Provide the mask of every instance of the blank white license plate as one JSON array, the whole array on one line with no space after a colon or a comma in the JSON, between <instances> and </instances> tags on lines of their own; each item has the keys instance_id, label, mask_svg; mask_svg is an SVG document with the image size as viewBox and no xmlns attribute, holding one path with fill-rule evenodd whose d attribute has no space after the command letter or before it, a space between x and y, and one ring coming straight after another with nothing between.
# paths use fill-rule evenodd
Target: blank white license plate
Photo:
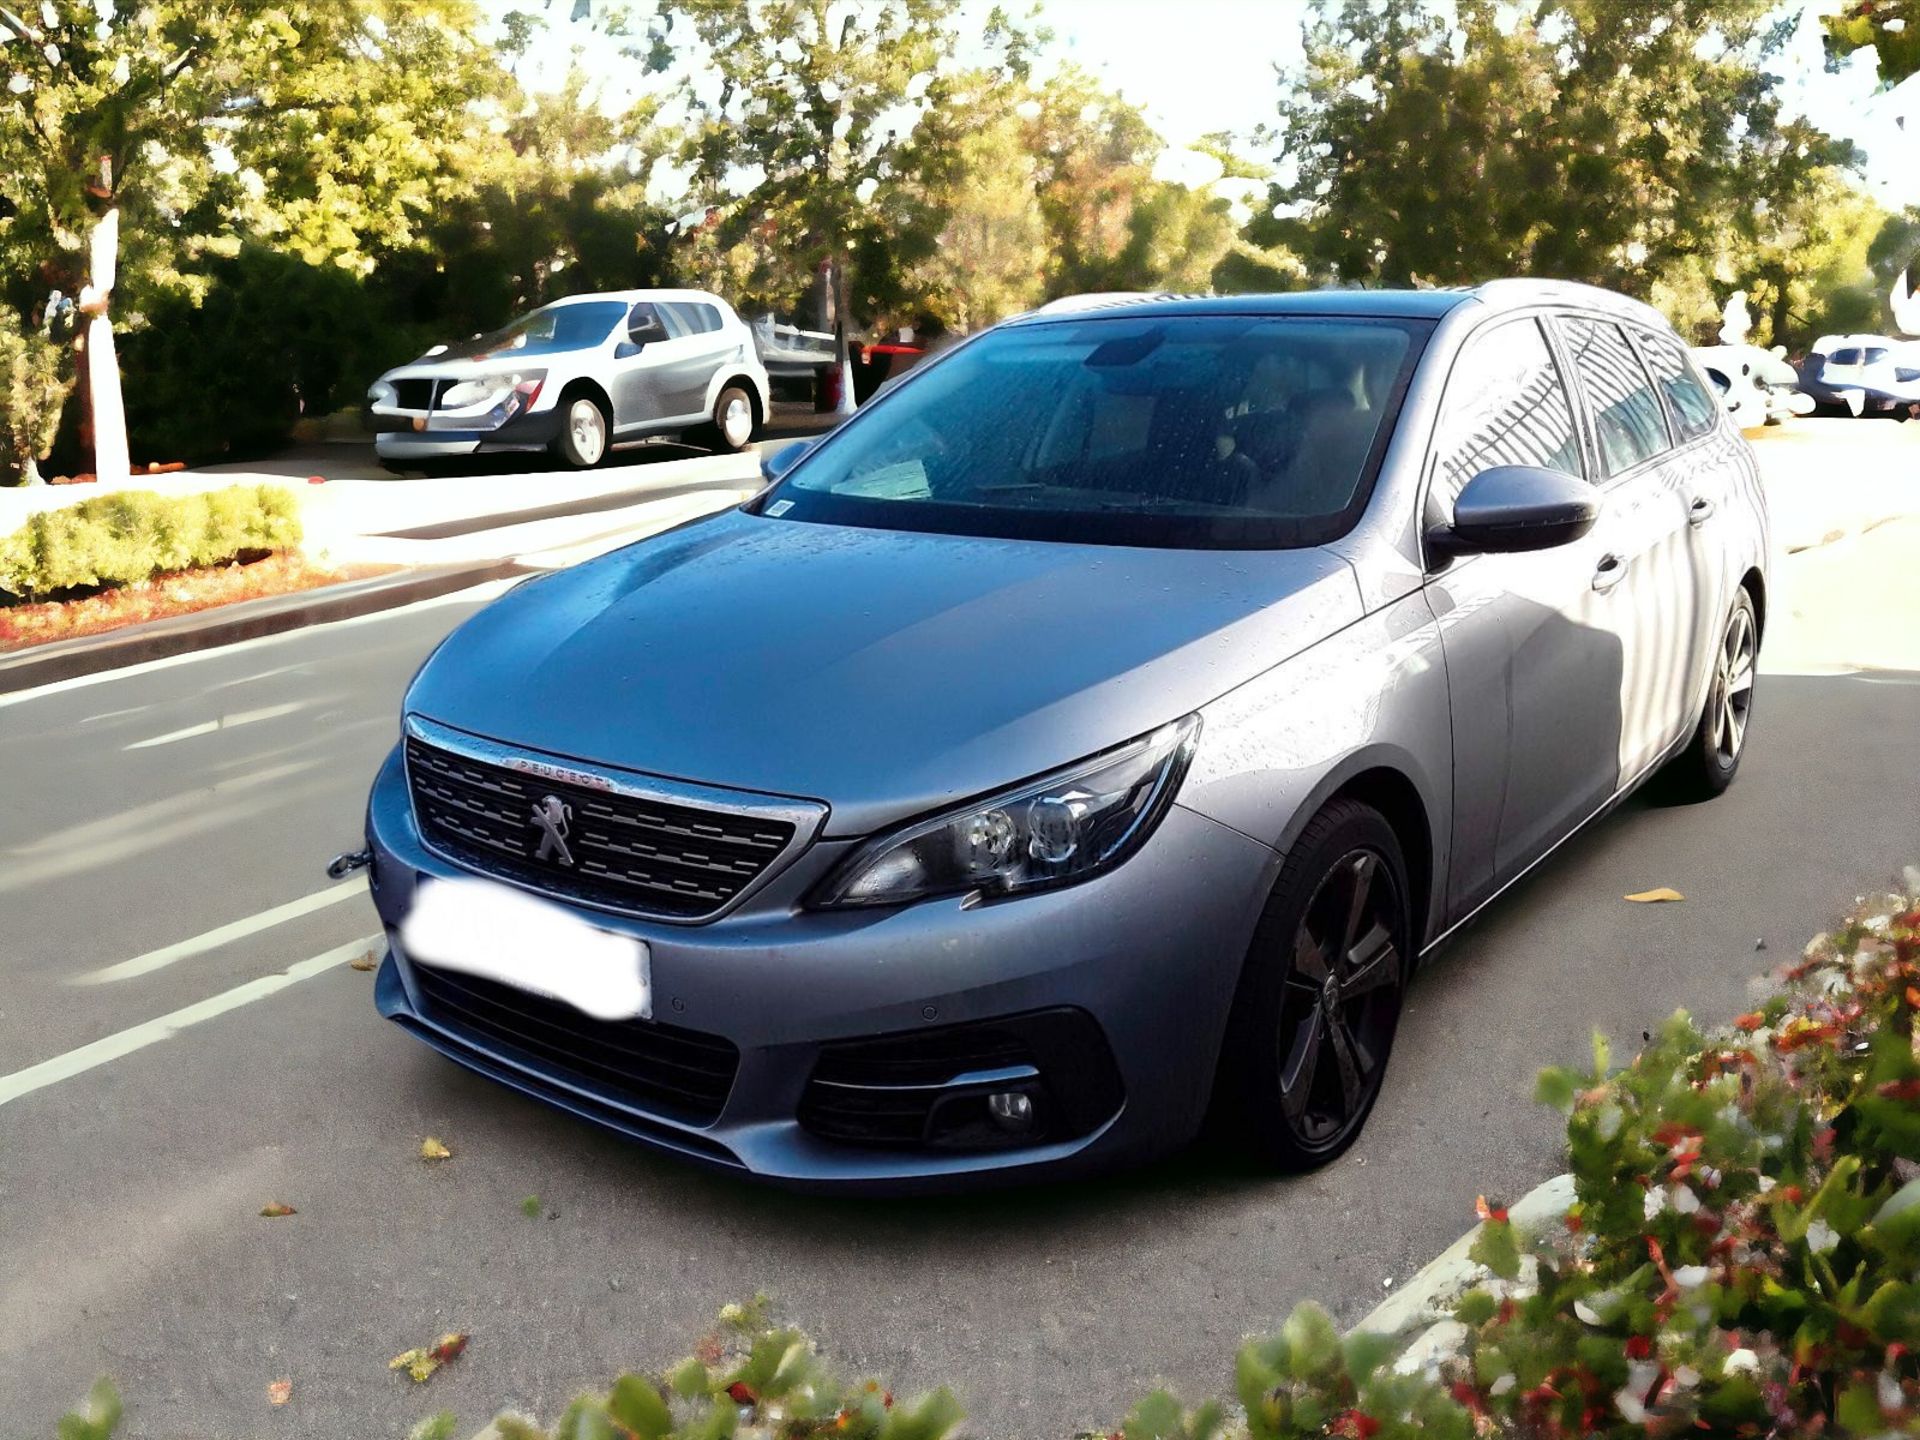
<instances>
[{"instance_id":1,"label":"blank white license plate","mask_svg":"<svg viewBox=\"0 0 1920 1440\"><path fill-rule=\"evenodd\" d=\"M488 978L569 1004L601 1020L651 1019L650 950L642 940L597 928L562 907L501 884L479 878L435 879L422 877L400 934L407 954L422 963Z\"/></svg>"}]
</instances>

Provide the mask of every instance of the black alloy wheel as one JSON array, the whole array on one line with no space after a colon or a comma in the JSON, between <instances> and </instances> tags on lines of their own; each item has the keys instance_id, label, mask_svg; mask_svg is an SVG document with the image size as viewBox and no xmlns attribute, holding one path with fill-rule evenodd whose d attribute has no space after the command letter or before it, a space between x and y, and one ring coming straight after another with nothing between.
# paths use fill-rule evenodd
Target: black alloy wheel
<instances>
[{"instance_id":1,"label":"black alloy wheel","mask_svg":"<svg viewBox=\"0 0 1920 1440\"><path fill-rule=\"evenodd\" d=\"M1307 1170L1333 1159L1356 1139L1381 1089L1411 969L1412 927L1405 862L1395 833L1379 812L1356 802L1340 800L1312 819L1292 848L1255 934L1231 1018L1216 1097L1216 1129L1236 1148L1250 1147L1263 1165L1285 1171Z\"/></svg>"}]
</instances>

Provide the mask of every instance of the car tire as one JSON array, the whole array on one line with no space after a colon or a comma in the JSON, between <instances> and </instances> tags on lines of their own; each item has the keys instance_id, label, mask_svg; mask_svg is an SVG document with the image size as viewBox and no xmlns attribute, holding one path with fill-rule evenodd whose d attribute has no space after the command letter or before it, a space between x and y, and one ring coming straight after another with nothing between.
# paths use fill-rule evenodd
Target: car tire
<instances>
[{"instance_id":1,"label":"car tire","mask_svg":"<svg viewBox=\"0 0 1920 1440\"><path fill-rule=\"evenodd\" d=\"M553 454L567 466L577 469L592 468L604 460L608 447L608 422L605 409L588 394L576 394L562 399L563 411L559 431L552 444Z\"/></svg>"},{"instance_id":2,"label":"car tire","mask_svg":"<svg viewBox=\"0 0 1920 1440\"><path fill-rule=\"evenodd\" d=\"M1751 718L1756 683L1759 640L1758 619L1751 595L1743 586L1737 593L1713 655L1713 669L1702 713L1686 746L1669 765L1665 778L1680 798L1697 800L1715 797L1729 788L1737 772Z\"/></svg>"},{"instance_id":3,"label":"car tire","mask_svg":"<svg viewBox=\"0 0 1920 1440\"><path fill-rule=\"evenodd\" d=\"M1381 813L1356 801L1336 801L1314 817L1292 845L1256 929L1235 999L1215 1090L1214 1135L1231 1152L1247 1155L1262 1169L1293 1173L1327 1164L1354 1143L1380 1091L1413 961L1411 891L1399 839Z\"/></svg>"},{"instance_id":4,"label":"car tire","mask_svg":"<svg viewBox=\"0 0 1920 1440\"><path fill-rule=\"evenodd\" d=\"M756 409L752 398L744 387L737 385L725 386L716 399L712 421L700 431L696 438L717 453L737 453L744 450L752 441L756 427Z\"/></svg>"}]
</instances>

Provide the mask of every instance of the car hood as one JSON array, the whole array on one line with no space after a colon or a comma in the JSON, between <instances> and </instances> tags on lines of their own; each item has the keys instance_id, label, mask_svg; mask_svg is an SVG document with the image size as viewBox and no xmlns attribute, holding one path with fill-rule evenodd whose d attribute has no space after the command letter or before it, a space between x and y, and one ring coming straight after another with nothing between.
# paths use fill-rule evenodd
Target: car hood
<instances>
[{"instance_id":1,"label":"car hood","mask_svg":"<svg viewBox=\"0 0 1920 1440\"><path fill-rule=\"evenodd\" d=\"M779 521L731 510L517 588L459 628L423 668L408 696L408 711L471 733L564 757L726 787L822 800L832 808L828 834L856 834L1069 763L1190 712L1360 616L1360 592L1348 563L1329 551L1162 551L924 534Z\"/></svg>"}]
</instances>

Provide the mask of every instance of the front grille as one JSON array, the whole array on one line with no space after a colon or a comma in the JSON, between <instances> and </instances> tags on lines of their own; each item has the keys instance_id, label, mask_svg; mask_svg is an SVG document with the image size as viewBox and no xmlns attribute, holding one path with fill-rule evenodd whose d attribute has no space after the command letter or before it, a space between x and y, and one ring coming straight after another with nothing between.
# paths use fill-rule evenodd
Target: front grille
<instances>
[{"instance_id":1,"label":"front grille","mask_svg":"<svg viewBox=\"0 0 1920 1440\"><path fill-rule=\"evenodd\" d=\"M782 819L697 809L555 781L453 753L408 736L405 749L411 796L423 839L452 859L526 886L593 905L664 919L699 920L717 913L759 877L792 843L796 826ZM551 845L545 857L539 852L547 833L536 817L556 800L564 809L566 859Z\"/></svg>"},{"instance_id":2,"label":"front grille","mask_svg":"<svg viewBox=\"0 0 1920 1440\"><path fill-rule=\"evenodd\" d=\"M425 411L431 408L437 381L427 378L397 379L391 382L395 392L395 407L400 409Z\"/></svg>"},{"instance_id":3,"label":"front grille","mask_svg":"<svg viewBox=\"0 0 1920 1440\"><path fill-rule=\"evenodd\" d=\"M1012 1016L999 1020L828 1044L822 1048L797 1110L801 1126L822 1139L863 1146L974 1149L1079 1138L1103 1124L1119 1107L1123 1085L1099 1023L1081 1009L1057 1009ZM1033 1130L1015 1137L996 1130L989 1122L984 1101L990 1093L1012 1090L1030 1095L1037 1114ZM989 1080L965 1078L995 1073L1004 1078Z\"/></svg>"},{"instance_id":4,"label":"front grille","mask_svg":"<svg viewBox=\"0 0 1920 1440\"><path fill-rule=\"evenodd\" d=\"M738 1048L723 1038L650 1022L597 1020L565 1003L474 976L414 964L413 971L426 1019L468 1041L498 1049L544 1072L688 1124L705 1125L719 1118L740 1062Z\"/></svg>"}]
</instances>

